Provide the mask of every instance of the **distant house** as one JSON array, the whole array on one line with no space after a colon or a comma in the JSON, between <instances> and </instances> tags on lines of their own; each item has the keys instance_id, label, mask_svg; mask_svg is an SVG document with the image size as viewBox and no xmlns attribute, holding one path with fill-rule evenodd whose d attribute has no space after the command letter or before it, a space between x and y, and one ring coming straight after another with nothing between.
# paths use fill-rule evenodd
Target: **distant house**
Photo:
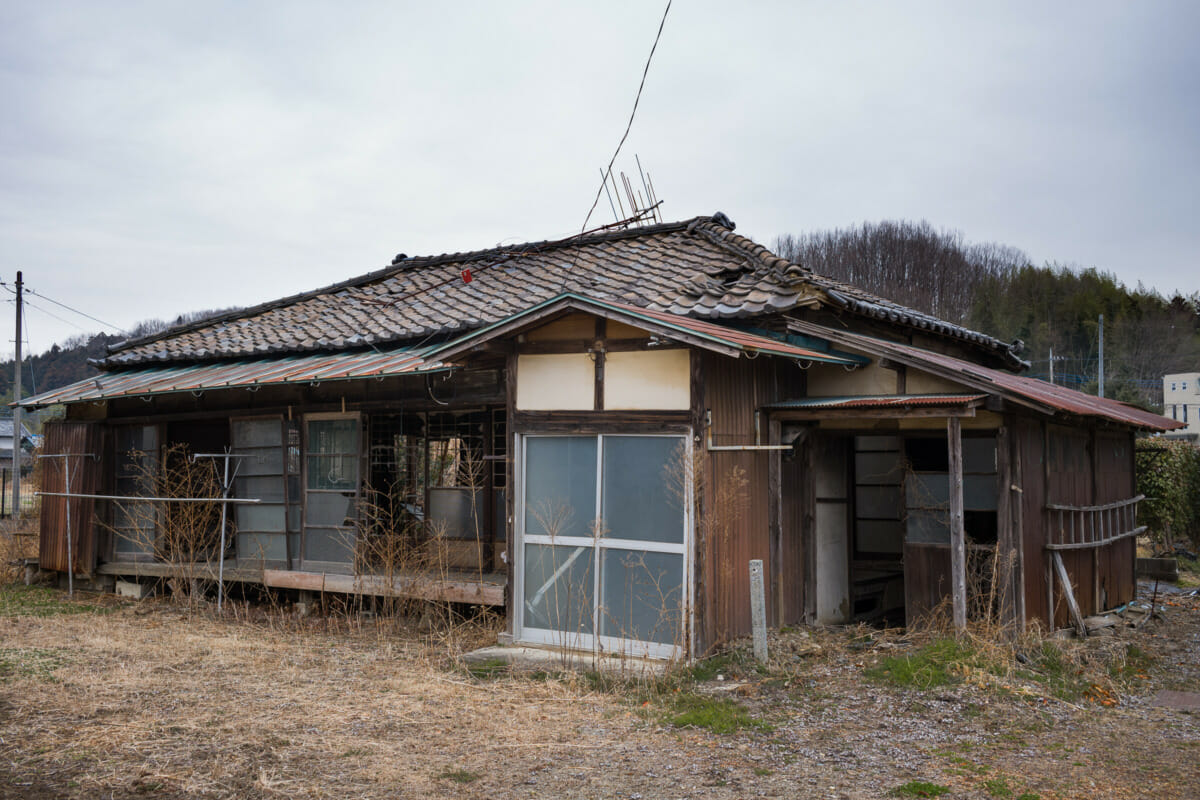
<instances>
[{"instance_id":1,"label":"distant house","mask_svg":"<svg viewBox=\"0 0 1200 800\"><path fill-rule=\"evenodd\" d=\"M0 468L10 470L12 466L14 435L14 422L11 417L6 419L0 417ZM20 461L23 471L31 468L33 461L32 454L35 438L31 430L22 423L20 445L21 450Z\"/></svg>"},{"instance_id":2,"label":"distant house","mask_svg":"<svg viewBox=\"0 0 1200 800\"><path fill-rule=\"evenodd\" d=\"M121 497L154 496L172 444L200 453L231 452L240 464L232 494L259 503L234 506L223 567L226 578L292 590L414 596L504 607L513 641L657 656L694 656L750 629L749 561L763 561L771 625L915 619L948 597L958 617L983 613L990 597L1009 622L1063 626L1076 617L1126 602L1135 594L1133 436L1180 426L1168 418L1021 376L1020 343L1008 344L815 274L735 233L733 223L720 215L468 253L397 259L381 270L320 289L112 346L97 377L23 401L29 407L66 404L66 420L46 428L48 454L78 453L68 562L64 499L44 497L41 559L44 568L135 579L169 574L162 514L136 516ZM380 543L420 556L397 569L381 557ZM63 471L48 470L45 490L63 492ZM202 574L215 576L218 553L210 550ZM996 585L985 565L999 554Z\"/></svg>"},{"instance_id":3,"label":"distant house","mask_svg":"<svg viewBox=\"0 0 1200 800\"><path fill-rule=\"evenodd\" d=\"M1163 379L1164 415L1186 426L1172 432L1170 436L1189 438L1194 441L1200 441L1200 372L1166 374Z\"/></svg>"}]
</instances>

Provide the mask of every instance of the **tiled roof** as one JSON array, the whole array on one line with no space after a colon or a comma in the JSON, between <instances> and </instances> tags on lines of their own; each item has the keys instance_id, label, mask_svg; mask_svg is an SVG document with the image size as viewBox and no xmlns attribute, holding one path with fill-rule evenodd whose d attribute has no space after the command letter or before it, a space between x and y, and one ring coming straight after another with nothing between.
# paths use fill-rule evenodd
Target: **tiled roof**
<instances>
[{"instance_id":1,"label":"tiled roof","mask_svg":"<svg viewBox=\"0 0 1200 800\"><path fill-rule=\"evenodd\" d=\"M733 223L720 213L709 217L472 252L398 259L386 268L330 286L114 345L100 366L111 369L162 362L191 362L309 352L330 352L386 343L421 343L482 327L566 292L582 292L591 297L689 317L717 319L776 313L807 305L826 305L869 316L882 314L900 324L931 329L1005 355L1008 345L821 277L733 232ZM471 281L464 280L463 270L470 270Z\"/></svg>"}]
</instances>

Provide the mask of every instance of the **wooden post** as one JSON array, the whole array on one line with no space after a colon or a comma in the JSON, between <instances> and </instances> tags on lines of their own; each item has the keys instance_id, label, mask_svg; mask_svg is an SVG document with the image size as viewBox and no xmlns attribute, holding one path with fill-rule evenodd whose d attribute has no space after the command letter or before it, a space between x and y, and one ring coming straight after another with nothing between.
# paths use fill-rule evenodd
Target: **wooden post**
<instances>
[{"instance_id":1,"label":"wooden post","mask_svg":"<svg viewBox=\"0 0 1200 800\"><path fill-rule=\"evenodd\" d=\"M771 568L770 572L772 605L770 618L773 626L782 627L785 623L784 566L784 554L782 524L782 494L781 487L782 453L776 450L768 452L768 520ZM781 435L781 422L777 419L768 419L768 442L772 445L780 445Z\"/></svg>"},{"instance_id":2,"label":"wooden post","mask_svg":"<svg viewBox=\"0 0 1200 800\"><path fill-rule=\"evenodd\" d=\"M750 592L751 614L753 641L753 650L756 661L760 663L766 663L768 656L766 625L765 595L763 573L763 562L759 559L753 559L749 563Z\"/></svg>"},{"instance_id":3,"label":"wooden post","mask_svg":"<svg viewBox=\"0 0 1200 800\"><path fill-rule=\"evenodd\" d=\"M961 433L961 423L959 417L949 417L947 423L949 458L949 489L951 554L952 600L954 625L957 630L965 630L967 605L965 578L966 571L963 496L963 475Z\"/></svg>"},{"instance_id":4,"label":"wooden post","mask_svg":"<svg viewBox=\"0 0 1200 800\"><path fill-rule=\"evenodd\" d=\"M1014 582L1017 543L1014 534L1013 491L1013 477L1011 465L1011 438L1009 429L1007 425L999 427L996 433L997 468L999 485L997 514L998 532L996 549L994 555L996 567L993 574L998 583L996 594L998 601L997 614L1002 625L1016 627L1016 599L1017 587Z\"/></svg>"}]
</instances>

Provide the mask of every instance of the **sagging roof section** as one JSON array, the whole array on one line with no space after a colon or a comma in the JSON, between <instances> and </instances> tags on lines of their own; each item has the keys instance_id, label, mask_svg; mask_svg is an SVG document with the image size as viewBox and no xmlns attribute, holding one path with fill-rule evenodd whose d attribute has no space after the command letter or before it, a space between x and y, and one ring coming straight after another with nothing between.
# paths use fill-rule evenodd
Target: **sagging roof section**
<instances>
[{"instance_id":1,"label":"sagging roof section","mask_svg":"<svg viewBox=\"0 0 1200 800\"><path fill-rule=\"evenodd\" d=\"M439 361L426 359L421 350L400 349L383 352L373 351L302 356L180 366L160 366L107 373L25 399L21 403L22 407L35 408L56 404L220 389L253 388L268 385L307 384L373 378L381 378L447 369Z\"/></svg>"},{"instance_id":2,"label":"sagging roof section","mask_svg":"<svg viewBox=\"0 0 1200 800\"><path fill-rule=\"evenodd\" d=\"M209 361L234 358L260 358L272 355L343 351L368 346L450 337L490 325L569 291L683 317L715 320L768 315L803 306L822 306L940 333L1000 355L1019 367L1010 345L822 277L733 232L734 225L722 214L682 221L463 253L400 259L388 267L340 283L114 345L98 366L111 370L156 363Z\"/></svg>"},{"instance_id":3,"label":"sagging roof section","mask_svg":"<svg viewBox=\"0 0 1200 800\"><path fill-rule=\"evenodd\" d=\"M586 312L625 323L671 340L732 356L764 354L792 359L804 363L827 363L853 367L868 363L869 359L858 356L797 346L788 342L742 331L735 328L673 314L641 308L630 304L604 301L571 293L566 293L500 322L459 338L432 351L430 355L445 361L452 361L489 341L506 336L569 310Z\"/></svg>"},{"instance_id":4,"label":"sagging roof section","mask_svg":"<svg viewBox=\"0 0 1200 800\"><path fill-rule=\"evenodd\" d=\"M1067 414L1104 420L1151 431L1165 431L1183 427L1182 423L1111 399L1097 397L1043 381L989 368L957 358L899 343L834 329L799 320L789 320L789 328L800 334L825 338L840 346L892 359L898 362L942 377L970 388L1006 399L1048 415Z\"/></svg>"}]
</instances>

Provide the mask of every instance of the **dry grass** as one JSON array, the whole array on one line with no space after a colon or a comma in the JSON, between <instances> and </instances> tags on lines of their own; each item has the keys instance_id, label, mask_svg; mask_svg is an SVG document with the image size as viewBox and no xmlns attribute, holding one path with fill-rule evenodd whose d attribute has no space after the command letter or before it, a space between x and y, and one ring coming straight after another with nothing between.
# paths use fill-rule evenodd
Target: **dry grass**
<instances>
[{"instance_id":1,"label":"dry grass","mask_svg":"<svg viewBox=\"0 0 1200 800\"><path fill-rule=\"evenodd\" d=\"M981 689L969 681L923 693L862 681L863 669L884 655L917 649L919 638L863 628L785 632L772 638L773 662L761 670L740 649L674 679L680 695L711 696L748 714L754 724L721 735L698 727L664 727L655 707L671 700L669 683L644 701L648 689L579 675L517 675L497 669L481 680L461 668L448 653L495 637L487 622L374 618L352 613L297 617L281 607L232 604L226 617L167 601L124 602L110 596L76 597L91 608L66 608L62 594L45 588L6 587L14 602L0 604L0 797L392 798L397 797L694 797L795 796L810 791L826 796L877 797L911 779L935 780L968 797L982 796L983 781L1004 778L1048 797L1095 797L1087 781L1102 768L1114 797L1131 796L1150 785L1158 797L1178 797L1194 764L1196 729L1190 718L1137 706L1108 708L1097 702L1063 703ZM1159 657L1162 667L1194 662L1198 609L1171 611L1189 627L1154 633L1155 647L1191 642L1190 649ZM1156 767L1150 783L1135 767L1152 756Z\"/></svg>"},{"instance_id":2,"label":"dry grass","mask_svg":"<svg viewBox=\"0 0 1200 800\"><path fill-rule=\"evenodd\" d=\"M0 521L0 584L23 579L24 572L23 567L13 563L22 559L36 557L38 553L38 522L36 518L25 518L17 521L6 519Z\"/></svg>"},{"instance_id":3,"label":"dry grass","mask_svg":"<svg viewBox=\"0 0 1200 800\"><path fill-rule=\"evenodd\" d=\"M15 658L57 654L59 667L9 675L0 712L0 796L56 796L347 797L436 796L449 790L446 775L478 774L471 787L488 787L492 763L518 748L579 747L559 726L547 730L546 717L568 714L579 700L576 690L556 681L530 683L507 678L480 684L454 671L437 644L448 631L399 630L362 622L333 633L318 619L297 620L266 612L241 610L237 622L187 614L167 602L123 604L110 597L100 605L116 607L112 614L9 618L3 644L20 641ZM494 637L494 632L461 625L454 636Z\"/></svg>"}]
</instances>

